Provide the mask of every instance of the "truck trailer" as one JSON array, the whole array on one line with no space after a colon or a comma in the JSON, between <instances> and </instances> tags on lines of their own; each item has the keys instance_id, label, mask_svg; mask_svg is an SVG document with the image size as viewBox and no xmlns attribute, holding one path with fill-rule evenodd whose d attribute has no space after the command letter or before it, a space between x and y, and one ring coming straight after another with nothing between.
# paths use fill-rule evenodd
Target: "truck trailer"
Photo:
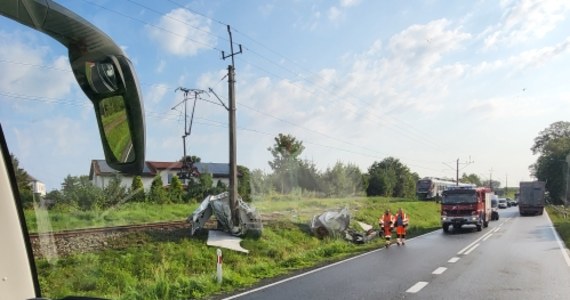
<instances>
[{"instance_id":1,"label":"truck trailer","mask_svg":"<svg viewBox=\"0 0 570 300\"><path fill-rule=\"evenodd\" d=\"M521 216L532 214L542 215L544 210L545 196L545 182L541 181L533 181L529 182L520 182L519 198L518 202L519 212Z\"/></svg>"}]
</instances>

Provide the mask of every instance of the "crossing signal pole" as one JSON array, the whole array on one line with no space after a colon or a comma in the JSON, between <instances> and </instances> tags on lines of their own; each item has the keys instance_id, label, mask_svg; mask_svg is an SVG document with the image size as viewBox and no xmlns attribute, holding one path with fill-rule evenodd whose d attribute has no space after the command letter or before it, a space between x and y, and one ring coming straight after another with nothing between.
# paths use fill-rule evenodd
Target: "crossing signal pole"
<instances>
[{"instance_id":1,"label":"crossing signal pole","mask_svg":"<svg viewBox=\"0 0 570 300\"><path fill-rule=\"evenodd\" d=\"M227 30L229 35L230 47L230 52L227 56L222 50L222 59L231 58L231 65L228 66L228 86L229 108L229 145L230 175L229 186L230 206L232 214L233 225L236 226L239 220L239 216L237 206L237 164L236 160L237 156L236 135L236 116L235 93L235 65L234 56L242 53L242 47L239 43L239 52L234 52L232 36L230 25L227 25Z\"/></svg>"}]
</instances>

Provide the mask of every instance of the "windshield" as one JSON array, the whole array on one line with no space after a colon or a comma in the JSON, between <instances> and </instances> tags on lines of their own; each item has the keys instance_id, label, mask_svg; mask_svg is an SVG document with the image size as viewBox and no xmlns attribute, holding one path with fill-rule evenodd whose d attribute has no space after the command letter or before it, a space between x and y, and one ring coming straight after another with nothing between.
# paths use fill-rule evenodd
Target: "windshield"
<instances>
[{"instance_id":1,"label":"windshield","mask_svg":"<svg viewBox=\"0 0 570 300\"><path fill-rule=\"evenodd\" d=\"M418 191L428 191L431 186L431 181L429 180L420 180L419 182L418 180L418 185L417 187Z\"/></svg>"},{"instance_id":2,"label":"windshield","mask_svg":"<svg viewBox=\"0 0 570 300\"><path fill-rule=\"evenodd\" d=\"M426 279L445 280L470 270L455 270L438 255L447 244L459 249L472 243L478 223L455 235L435 234L437 243L411 237L449 227L442 227L441 204L471 204L476 202L475 194L444 193L444 183L469 182L512 198L520 181L538 180L548 183L549 201L560 206L568 198L566 154L570 152L568 110L570 51L570 5L563 1L224 1L76 0L30 1L0 1L0 97L0 118L14 171L17 188L42 298L59 299L72 295L120 299L205 299L240 291L372 250L376 261L362 263L355 273L334 269L351 288L367 282L386 295L367 290L359 294L343 294L342 285L330 286L331 277L311 283L305 275L289 292L331 292L327 295L280 295L292 299L408 298L399 275L380 279L378 270L393 270L394 255L401 255L412 266L431 261L452 271L439 277L411 267L400 277L415 283ZM114 41L120 51L110 56L99 38L83 36L86 28L53 21L54 13L26 9L44 3L73 12ZM401 209L410 218L406 228L409 245L386 251L376 250L397 242L398 228L380 227L379 217L386 211L394 214ZM134 120L127 95L140 88L143 120ZM481 294L480 298L510 298L518 289L531 290L513 283L499 290L512 294ZM501 211L501 221L483 225L483 231L520 216L515 208ZM137 85L125 72L127 64L136 71ZM542 252L513 260L535 262ZM119 163L136 163L136 168L115 169ZM474 250L469 258L487 250L487 243ZM500 230L511 230L519 222L509 221ZM467 205L455 212L458 217L469 214ZM1 285L17 282L1 274ZM141 148L147 155L142 163L137 155ZM330 226L334 219L342 218L342 226ZM2 192L12 188L5 177ZM22 15L23 23L5 16ZM518 274L520 270L507 267L509 274ZM546 222L541 228L560 228ZM487 240L500 242L497 233ZM418 294L418 299L439 297ZM549 221L541 216L531 221ZM535 240L552 241L553 236Z\"/></svg>"},{"instance_id":3,"label":"windshield","mask_svg":"<svg viewBox=\"0 0 570 300\"><path fill-rule=\"evenodd\" d=\"M443 204L463 204L476 203L477 201L476 197L474 193L472 195L471 193L467 194L461 194L453 193L451 194L444 194L442 201Z\"/></svg>"}]
</instances>

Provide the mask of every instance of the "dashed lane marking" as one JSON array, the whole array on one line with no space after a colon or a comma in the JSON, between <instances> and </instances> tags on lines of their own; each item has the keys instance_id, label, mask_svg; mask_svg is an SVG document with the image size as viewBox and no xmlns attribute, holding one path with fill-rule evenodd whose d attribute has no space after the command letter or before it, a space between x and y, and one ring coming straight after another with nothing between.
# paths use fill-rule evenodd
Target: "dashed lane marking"
<instances>
[{"instance_id":1,"label":"dashed lane marking","mask_svg":"<svg viewBox=\"0 0 570 300\"><path fill-rule=\"evenodd\" d=\"M416 293L418 292L426 286L428 285L428 282L420 281L418 282L407 290L406 292L409 293Z\"/></svg>"},{"instance_id":2,"label":"dashed lane marking","mask_svg":"<svg viewBox=\"0 0 570 300\"><path fill-rule=\"evenodd\" d=\"M447 262L452 263L454 263L460 260L460 258L458 257L453 257Z\"/></svg>"},{"instance_id":3,"label":"dashed lane marking","mask_svg":"<svg viewBox=\"0 0 570 300\"><path fill-rule=\"evenodd\" d=\"M448 269L444 267L440 267L438 268L432 272L432 274L439 275L446 271Z\"/></svg>"},{"instance_id":4,"label":"dashed lane marking","mask_svg":"<svg viewBox=\"0 0 570 300\"><path fill-rule=\"evenodd\" d=\"M223 300L229 300L238 298L246 295L255 293L262 290L300 278L338 265L372 254L383 250L386 248L381 248L352 257L347 259L306 272L301 274L286 278L282 280L269 284L247 291L224 298ZM408 239L408 242L412 242L412 240L424 237L435 233L441 231L439 229Z\"/></svg>"},{"instance_id":5,"label":"dashed lane marking","mask_svg":"<svg viewBox=\"0 0 570 300\"><path fill-rule=\"evenodd\" d=\"M500 224L495 228L477 239L467 246L458 252L457 254L460 255L462 254L474 245L494 232L498 231L501 226L508 221L510 220L508 218Z\"/></svg>"},{"instance_id":6,"label":"dashed lane marking","mask_svg":"<svg viewBox=\"0 0 570 300\"><path fill-rule=\"evenodd\" d=\"M479 243L475 245L470 249L464 253L464 255L468 255L480 245Z\"/></svg>"}]
</instances>

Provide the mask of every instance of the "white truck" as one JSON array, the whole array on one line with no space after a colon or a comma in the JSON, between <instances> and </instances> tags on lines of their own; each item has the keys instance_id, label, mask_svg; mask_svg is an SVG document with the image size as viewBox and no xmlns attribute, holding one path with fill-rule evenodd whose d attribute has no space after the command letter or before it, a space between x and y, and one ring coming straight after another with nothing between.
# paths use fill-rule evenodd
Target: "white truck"
<instances>
[{"instance_id":1,"label":"white truck","mask_svg":"<svg viewBox=\"0 0 570 300\"><path fill-rule=\"evenodd\" d=\"M545 196L545 182L541 181L533 181L531 182L520 182L519 198L518 202L519 212L521 216L531 214L535 214L542 215L544 210Z\"/></svg>"}]
</instances>

